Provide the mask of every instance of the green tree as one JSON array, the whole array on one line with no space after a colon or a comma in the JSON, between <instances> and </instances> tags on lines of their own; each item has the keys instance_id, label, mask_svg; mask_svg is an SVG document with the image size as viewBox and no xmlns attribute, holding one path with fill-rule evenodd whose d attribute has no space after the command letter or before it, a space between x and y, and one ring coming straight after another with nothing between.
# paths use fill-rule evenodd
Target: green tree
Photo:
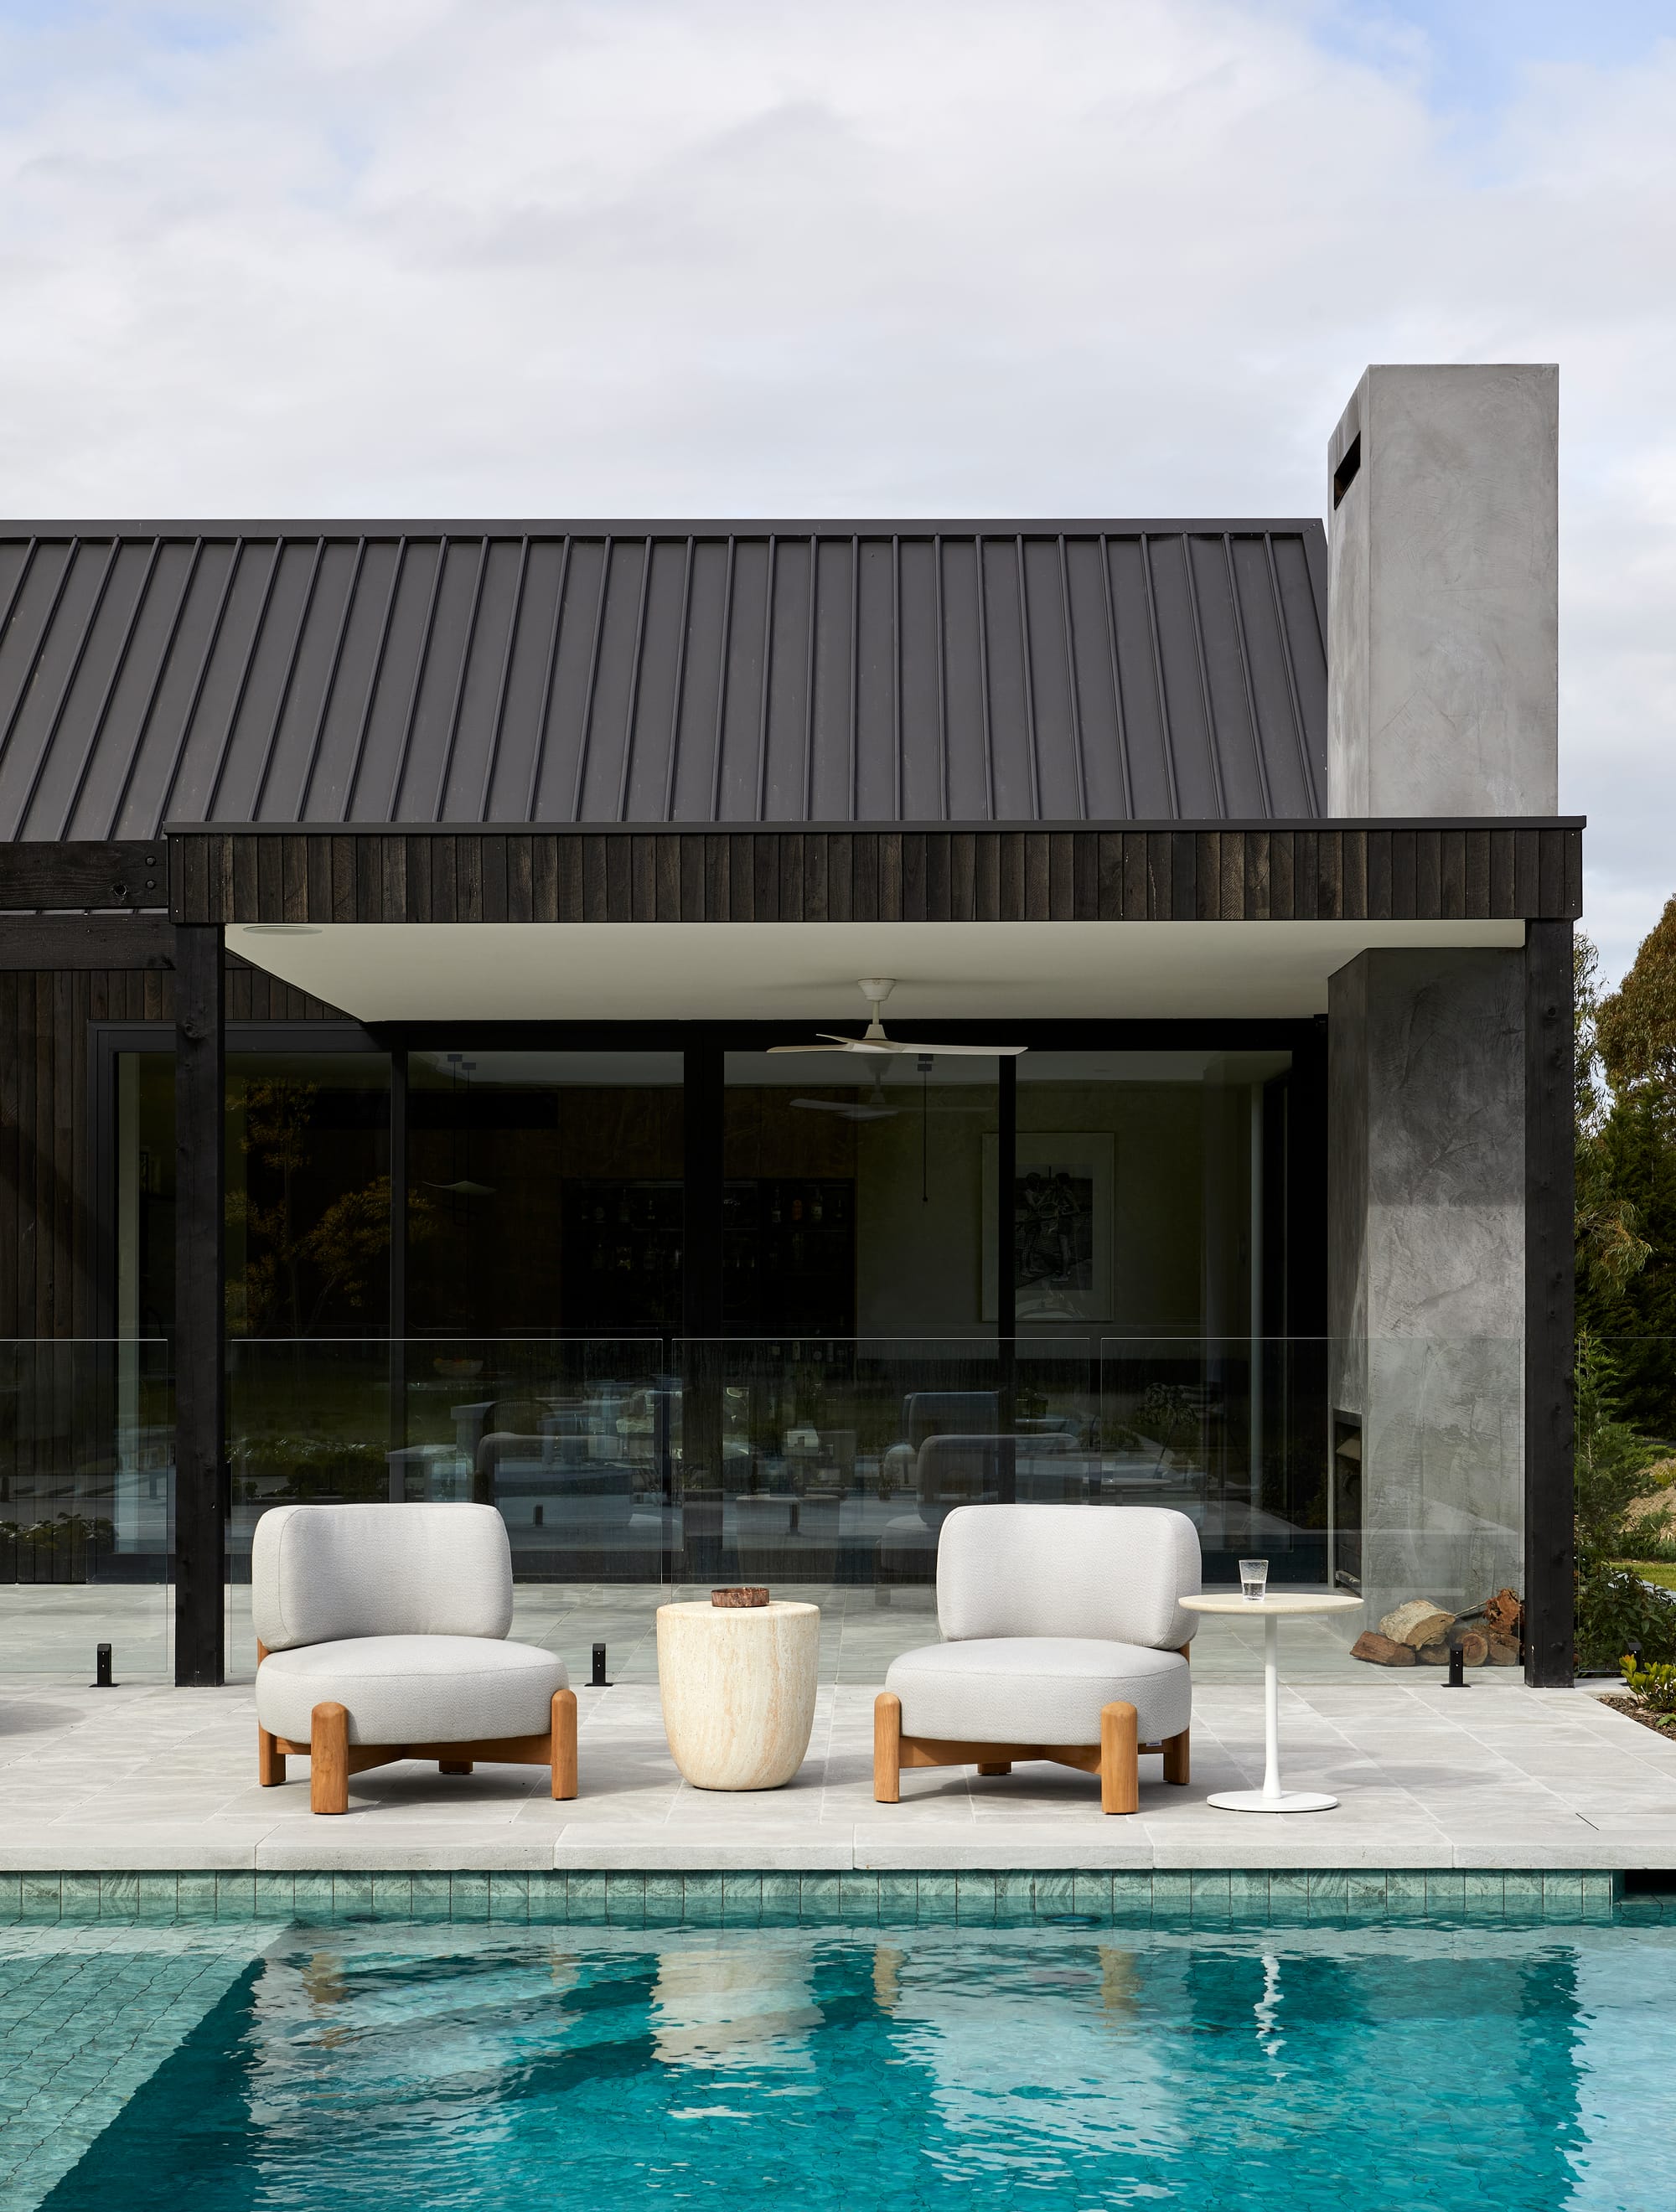
<instances>
[{"instance_id":1,"label":"green tree","mask_svg":"<svg viewBox=\"0 0 1676 2212\"><path fill-rule=\"evenodd\" d=\"M1676 1659L1676 1601L1620 1564L1629 1546L1625 1520L1629 1505L1661 1486L1649 1469L1657 1449L1619 1414L1616 1363L1598 1340L1585 1331L1579 1336L1576 1370L1576 1660L1584 1668L1613 1668L1633 1644L1648 1660Z\"/></svg>"}]
</instances>

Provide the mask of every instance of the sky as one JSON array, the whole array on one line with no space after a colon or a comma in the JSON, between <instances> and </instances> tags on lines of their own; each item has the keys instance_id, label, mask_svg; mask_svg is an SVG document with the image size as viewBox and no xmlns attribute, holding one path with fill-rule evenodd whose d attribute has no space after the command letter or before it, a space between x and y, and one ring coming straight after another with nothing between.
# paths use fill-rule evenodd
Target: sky
<instances>
[{"instance_id":1,"label":"sky","mask_svg":"<svg viewBox=\"0 0 1676 2212\"><path fill-rule=\"evenodd\" d=\"M1676 702L1676 0L179 0L168 6L0 0L0 507L18 519L1321 515L1326 439L1367 362L1558 361L1561 370L1562 807L1589 816L1587 924L1616 977L1676 886L1669 758Z\"/></svg>"}]
</instances>

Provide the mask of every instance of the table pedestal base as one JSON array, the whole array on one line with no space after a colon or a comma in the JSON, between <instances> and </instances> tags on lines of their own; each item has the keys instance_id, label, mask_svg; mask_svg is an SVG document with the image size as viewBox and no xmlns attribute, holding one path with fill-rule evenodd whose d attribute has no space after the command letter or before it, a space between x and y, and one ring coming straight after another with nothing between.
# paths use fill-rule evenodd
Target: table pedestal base
<instances>
[{"instance_id":1,"label":"table pedestal base","mask_svg":"<svg viewBox=\"0 0 1676 2212\"><path fill-rule=\"evenodd\" d=\"M1284 1791L1272 1795L1261 1790L1244 1790L1212 1794L1206 1801L1211 1807L1239 1812L1284 1814L1313 1812L1336 1808L1339 1801L1332 1795L1312 1791Z\"/></svg>"}]
</instances>

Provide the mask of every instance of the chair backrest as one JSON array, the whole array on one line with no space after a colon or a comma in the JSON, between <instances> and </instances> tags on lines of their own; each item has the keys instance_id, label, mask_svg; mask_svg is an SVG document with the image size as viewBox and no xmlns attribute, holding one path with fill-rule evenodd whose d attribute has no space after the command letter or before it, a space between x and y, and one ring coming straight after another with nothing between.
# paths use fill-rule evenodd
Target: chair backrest
<instances>
[{"instance_id":1,"label":"chair backrest","mask_svg":"<svg viewBox=\"0 0 1676 2212\"><path fill-rule=\"evenodd\" d=\"M993 1391L916 1391L905 1396L902 1418L908 1443L918 1447L929 1437L941 1433L993 1434L998 1427L999 1400Z\"/></svg>"},{"instance_id":2,"label":"chair backrest","mask_svg":"<svg viewBox=\"0 0 1676 2212\"><path fill-rule=\"evenodd\" d=\"M258 1638L271 1651L344 1638L401 1634L443 1634L502 1638L511 1626L513 1589L509 1542L501 1515L487 1504L443 1503L367 1504L276 1505L260 1516L254 1532L252 1557L253 1623Z\"/></svg>"},{"instance_id":3,"label":"chair backrest","mask_svg":"<svg viewBox=\"0 0 1676 2212\"><path fill-rule=\"evenodd\" d=\"M942 1526L937 1566L938 1613L942 1635L950 1641L1023 1636L1102 1638L1161 1649L1180 1648L1192 1638L1197 1621L1176 1601L1201 1589L1201 1560L1197 1531L1187 1516L1165 1508L1009 1504L962 1506L950 1513Z\"/></svg>"}]
</instances>

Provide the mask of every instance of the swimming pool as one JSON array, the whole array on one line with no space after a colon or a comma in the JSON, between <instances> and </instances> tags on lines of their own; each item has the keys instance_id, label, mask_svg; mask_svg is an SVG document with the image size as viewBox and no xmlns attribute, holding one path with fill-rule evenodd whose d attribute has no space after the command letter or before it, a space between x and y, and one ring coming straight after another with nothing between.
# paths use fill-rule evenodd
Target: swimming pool
<instances>
[{"instance_id":1,"label":"swimming pool","mask_svg":"<svg viewBox=\"0 0 1676 2212\"><path fill-rule=\"evenodd\" d=\"M1676 2057L1676 1928L1133 1929L1096 1925L1002 1929L522 1929L450 1926L10 1929L0 1934L0 2104L12 2150L0 2163L0 2208L58 2212L399 2212L792 2202L858 2208L1122 2207L1303 2212L1667 2212L1676 2198L1669 2086Z\"/></svg>"}]
</instances>

